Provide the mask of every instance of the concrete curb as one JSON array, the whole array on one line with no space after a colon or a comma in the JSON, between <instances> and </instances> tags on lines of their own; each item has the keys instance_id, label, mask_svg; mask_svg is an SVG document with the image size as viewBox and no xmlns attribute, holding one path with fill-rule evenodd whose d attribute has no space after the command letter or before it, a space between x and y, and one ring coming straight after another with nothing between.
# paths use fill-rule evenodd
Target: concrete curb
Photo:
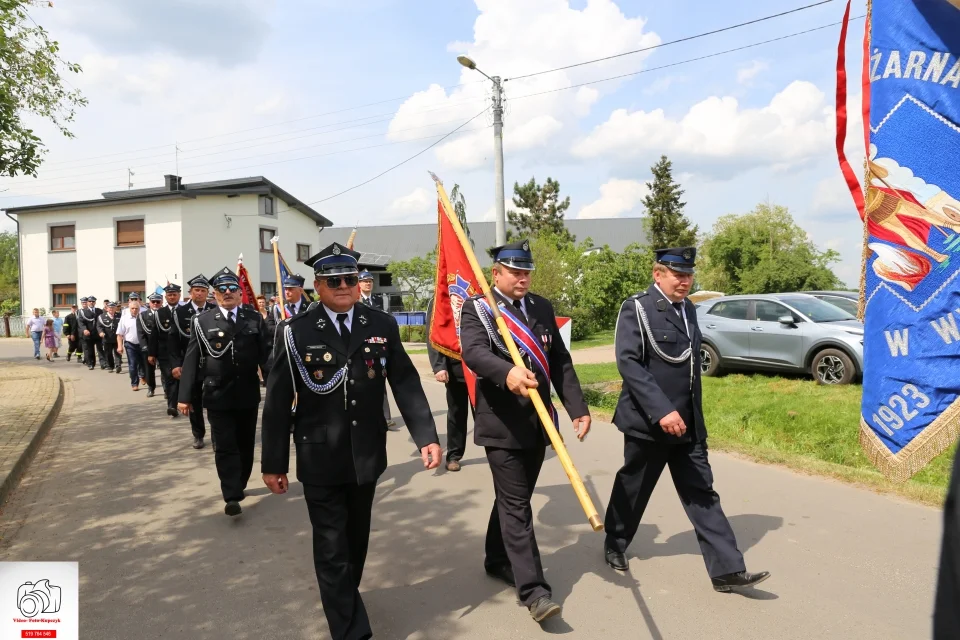
<instances>
[{"instance_id":1,"label":"concrete curb","mask_svg":"<svg viewBox=\"0 0 960 640\"><path fill-rule=\"evenodd\" d=\"M64 386L61 377L54 373L57 386L57 399L49 408L43 420L34 428L28 444L21 452L16 461L3 477L0 483L0 506L5 505L9 496L18 485L22 477L50 429L59 416L64 400Z\"/></svg>"}]
</instances>

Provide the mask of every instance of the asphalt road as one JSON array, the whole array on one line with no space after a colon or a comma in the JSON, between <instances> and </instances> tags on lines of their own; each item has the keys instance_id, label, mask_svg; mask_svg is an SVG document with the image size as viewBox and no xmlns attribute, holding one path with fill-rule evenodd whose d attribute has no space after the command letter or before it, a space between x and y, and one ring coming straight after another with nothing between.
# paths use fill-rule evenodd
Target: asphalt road
<instances>
[{"instance_id":1,"label":"asphalt road","mask_svg":"<svg viewBox=\"0 0 960 640\"><path fill-rule=\"evenodd\" d=\"M424 472L406 430L389 434L389 468L379 482L363 594L378 639L529 638L545 633L577 638L769 638L908 639L928 637L941 527L940 511L834 482L714 453L716 486L751 570L771 570L773 577L747 596L715 593L710 586L695 537L667 476L662 478L629 555L630 573L615 574L602 561L602 534L592 533L555 456L546 461L534 500L536 531L547 576L564 613L539 629L508 588L487 578L482 569L483 536L494 493L482 451L469 444L462 472ZM127 378L60 361L53 365L64 377L67 394L60 419L0 518L0 560L78 560L81 578L81 638L311 639L328 637L311 560L311 533L299 483L285 496L271 496L259 481L259 454L242 516L234 521L223 515L211 448L192 450L188 421L164 416L162 394L152 399L130 391ZM565 425L570 452L602 513L621 456L622 440L612 425L597 423L585 443L577 443ZM442 433L445 409L442 385L425 379L425 387ZM21 357L29 348L23 340L0 341L0 357Z\"/></svg>"}]
</instances>

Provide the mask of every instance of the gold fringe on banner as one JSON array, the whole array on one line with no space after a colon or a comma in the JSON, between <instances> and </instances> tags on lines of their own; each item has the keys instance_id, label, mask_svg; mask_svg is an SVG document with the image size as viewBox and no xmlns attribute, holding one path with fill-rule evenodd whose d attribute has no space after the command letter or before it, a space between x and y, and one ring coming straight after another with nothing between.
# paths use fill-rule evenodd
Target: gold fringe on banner
<instances>
[{"instance_id":1,"label":"gold fringe on banner","mask_svg":"<svg viewBox=\"0 0 960 640\"><path fill-rule=\"evenodd\" d=\"M960 398L942 413L905 447L896 454L891 453L884 443L865 420L861 417L859 440L861 446L868 458L884 476L895 482L905 482L922 469L933 459L948 449L960 435Z\"/></svg>"}]
</instances>

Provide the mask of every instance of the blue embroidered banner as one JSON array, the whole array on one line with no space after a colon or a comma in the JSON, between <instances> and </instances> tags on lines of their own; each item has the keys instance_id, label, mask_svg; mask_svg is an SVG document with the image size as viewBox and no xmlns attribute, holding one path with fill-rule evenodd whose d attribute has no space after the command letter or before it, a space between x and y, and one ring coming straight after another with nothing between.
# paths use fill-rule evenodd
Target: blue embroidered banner
<instances>
[{"instance_id":1,"label":"blue embroidered banner","mask_svg":"<svg viewBox=\"0 0 960 640\"><path fill-rule=\"evenodd\" d=\"M860 442L869 457L887 477L900 481L906 480L952 444L960 431L960 186L960 0L873 0L868 68L870 83L870 140L866 200L864 380Z\"/></svg>"}]
</instances>

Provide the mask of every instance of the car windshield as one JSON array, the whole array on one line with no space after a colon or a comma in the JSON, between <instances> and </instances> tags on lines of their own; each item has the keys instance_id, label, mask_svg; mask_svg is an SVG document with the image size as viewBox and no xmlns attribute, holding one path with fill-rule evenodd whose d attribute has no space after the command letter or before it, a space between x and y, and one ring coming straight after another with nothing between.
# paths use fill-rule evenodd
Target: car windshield
<instances>
[{"instance_id":1,"label":"car windshield","mask_svg":"<svg viewBox=\"0 0 960 640\"><path fill-rule=\"evenodd\" d=\"M857 301L851 299L832 296L825 296L820 299L847 312L848 313L855 316L858 309L858 305Z\"/></svg>"},{"instance_id":2,"label":"car windshield","mask_svg":"<svg viewBox=\"0 0 960 640\"><path fill-rule=\"evenodd\" d=\"M815 323L832 322L848 320L856 320L856 317L835 306L818 299L811 297L785 297L779 299L788 304L809 318Z\"/></svg>"}]
</instances>

